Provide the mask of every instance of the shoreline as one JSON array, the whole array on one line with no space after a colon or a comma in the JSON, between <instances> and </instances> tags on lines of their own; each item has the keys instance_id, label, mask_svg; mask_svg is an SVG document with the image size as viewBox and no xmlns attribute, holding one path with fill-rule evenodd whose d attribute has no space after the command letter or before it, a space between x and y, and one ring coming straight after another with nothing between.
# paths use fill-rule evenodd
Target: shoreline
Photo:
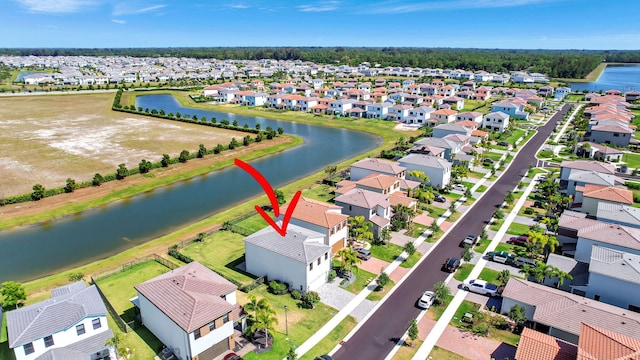
<instances>
[{"instance_id":1,"label":"shoreline","mask_svg":"<svg viewBox=\"0 0 640 360\"><path fill-rule=\"evenodd\" d=\"M582 83L596 82L599 78L608 65L617 66L640 66L640 63L632 63L606 62L602 62L583 79L561 78L556 78L552 80L554 81L561 82Z\"/></svg>"}]
</instances>

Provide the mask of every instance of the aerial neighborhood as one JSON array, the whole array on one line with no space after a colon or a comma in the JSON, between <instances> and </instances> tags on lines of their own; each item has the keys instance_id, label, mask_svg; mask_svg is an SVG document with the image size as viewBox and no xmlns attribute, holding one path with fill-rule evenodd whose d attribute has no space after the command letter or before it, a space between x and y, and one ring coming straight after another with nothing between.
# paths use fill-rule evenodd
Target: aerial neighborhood
<instances>
[{"instance_id":1,"label":"aerial neighborhood","mask_svg":"<svg viewBox=\"0 0 640 360\"><path fill-rule=\"evenodd\" d=\"M304 183L297 204L282 198L276 209L262 200L252 200L250 211L203 231L190 231L189 238L155 246L163 252L90 274L76 273L22 306L24 299L0 311L0 329L6 327L8 352L17 360L92 359L230 360L272 358L346 359L362 331L398 331L389 347L406 358L426 359L432 350L458 353L460 357L527 360L566 359L640 359L640 159L636 126L640 113L639 91L580 92L537 72L494 73L481 70L381 66L364 62L356 66L293 60L225 60L170 57L0 56L0 62L15 69L28 68L30 72L18 80L25 92L68 92L68 87L138 96L136 90L189 91L189 99L201 109L256 111L264 117L292 114L309 121L377 127L395 137L374 152L352 155L350 161L326 167L317 181ZM127 116L155 117L131 104ZM394 313L406 310L412 321L400 324ZM268 225L254 208L273 216L276 227ZM491 350L474 357L474 341ZM444 279L425 289L423 285L434 274ZM382 315L389 303L404 307ZM430 255L445 247L447 256L436 258Z\"/></svg>"}]
</instances>

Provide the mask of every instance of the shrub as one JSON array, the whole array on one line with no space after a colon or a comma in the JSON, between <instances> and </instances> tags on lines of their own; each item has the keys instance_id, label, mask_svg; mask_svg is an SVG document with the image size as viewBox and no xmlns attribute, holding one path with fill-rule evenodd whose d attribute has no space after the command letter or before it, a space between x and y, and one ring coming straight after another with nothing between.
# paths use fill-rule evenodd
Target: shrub
<instances>
[{"instance_id":1,"label":"shrub","mask_svg":"<svg viewBox=\"0 0 640 360\"><path fill-rule=\"evenodd\" d=\"M334 271L333 269L329 272L327 281L330 283L337 277L337 273L335 269Z\"/></svg>"},{"instance_id":2,"label":"shrub","mask_svg":"<svg viewBox=\"0 0 640 360\"><path fill-rule=\"evenodd\" d=\"M504 212L500 209L499 209L495 211L494 216L495 218L499 220L504 219Z\"/></svg>"},{"instance_id":3,"label":"shrub","mask_svg":"<svg viewBox=\"0 0 640 360\"><path fill-rule=\"evenodd\" d=\"M625 182L625 184L629 189L634 190L640 190L640 183L630 182Z\"/></svg>"},{"instance_id":4,"label":"shrub","mask_svg":"<svg viewBox=\"0 0 640 360\"><path fill-rule=\"evenodd\" d=\"M480 324L473 326L471 330L474 334L482 336L486 336L488 332L488 327L486 323L480 323Z\"/></svg>"},{"instance_id":5,"label":"shrub","mask_svg":"<svg viewBox=\"0 0 640 360\"><path fill-rule=\"evenodd\" d=\"M320 298L317 292L315 292L311 291L304 294L302 297L300 305L303 308L309 309L313 309L316 303L320 302Z\"/></svg>"},{"instance_id":6,"label":"shrub","mask_svg":"<svg viewBox=\"0 0 640 360\"><path fill-rule=\"evenodd\" d=\"M535 212L534 208L530 207L528 207L524 209L524 214L530 215L534 213Z\"/></svg>"},{"instance_id":7,"label":"shrub","mask_svg":"<svg viewBox=\"0 0 640 360\"><path fill-rule=\"evenodd\" d=\"M378 289L379 288L381 289L389 283L390 279L387 273L383 271L382 270L377 280Z\"/></svg>"},{"instance_id":8,"label":"shrub","mask_svg":"<svg viewBox=\"0 0 640 360\"><path fill-rule=\"evenodd\" d=\"M302 297L302 293L298 290L293 290L291 293L291 297L296 300L300 300Z\"/></svg>"},{"instance_id":9,"label":"shrub","mask_svg":"<svg viewBox=\"0 0 640 360\"><path fill-rule=\"evenodd\" d=\"M501 316L492 316L490 322L491 326L492 326L497 329L501 330L505 330L509 328L509 324L505 318Z\"/></svg>"},{"instance_id":10,"label":"shrub","mask_svg":"<svg viewBox=\"0 0 640 360\"><path fill-rule=\"evenodd\" d=\"M269 282L268 289L272 294L277 295L285 294L288 290L288 287L286 283L281 283L277 281L274 280Z\"/></svg>"},{"instance_id":11,"label":"shrub","mask_svg":"<svg viewBox=\"0 0 640 360\"><path fill-rule=\"evenodd\" d=\"M181 253L176 249L173 248L169 250L168 254L173 257L185 263L189 263L193 262L193 259Z\"/></svg>"},{"instance_id":12,"label":"shrub","mask_svg":"<svg viewBox=\"0 0 640 360\"><path fill-rule=\"evenodd\" d=\"M75 273L70 273L68 276L68 280L74 282L82 280L84 278L84 274L80 272L73 272Z\"/></svg>"}]
</instances>

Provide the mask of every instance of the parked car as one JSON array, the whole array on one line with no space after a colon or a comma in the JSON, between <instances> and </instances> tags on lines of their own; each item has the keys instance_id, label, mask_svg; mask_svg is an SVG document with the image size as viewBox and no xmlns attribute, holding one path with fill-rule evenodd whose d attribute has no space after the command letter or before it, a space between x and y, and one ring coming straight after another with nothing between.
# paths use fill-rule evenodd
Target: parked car
<instances>
[{"instance_id":1,"label":"parked car","mask_svg":"<svg viewBox=\"0 0 640 360\"><path fill-rule=\"evenodd\" d=\"M508 244L512 244L521 246L525 246L526 243L529 242L529 238L526 236L514 236L516 237L512 237L508 240L507 241Z\"/></svg>"},{"instance_id":2,"label":"parked car","mask_svg":"<svg viewBox=\"0 0 640 360\"><path fill-rule=\"evenodd\" d=\"M447 258L443 266L443 270L452 273L456 271L460 266L461 262L459 258Z\"/></svg>"},{"instance_id":3,"label":"parked car","mask_svg":"<svg viewBox=\"0 0 640 360\"><path fill-rule=\"evenodd\" d=\"M325 354L323 355L318 356L313 360L333 360L333 359L330 355Z\"/></svg>"},{"instance_id":4,"label":"parked car","mask_svg":"<svg viewBox=\"0 0 640 360\"><path fill-rule=\"evenodd\" d=\"M510 253L503 251L499 252L496 252L491 255L493 256L489 259L495 262L496 262L505 264L510 265L514 263L516 256Z\"/></svg>"},{"instance_id":5,"label":"parked car","mask_svg":"<svg viewBox=\"0 0 640 360\"><path fill-rule=\"evenodd\" d=\"M506 146L506 147L510 146L510 143L509 143L505 141L501 141L497 143L497 145L502 146Z\"/></svg>"},{"instance_id":6,"label":"parked car","mask_svg":"<svg viewBox=\"0 0 640 360\"><path fill-rule=\"evenodd\" d=\"M243 360L243 358L236 354L232 352L224 356L223 360Z\"/></svg>"},{"instance_id":7,"label":"parked car","mask_svg":"<svg viewBox=\"0 0 640 360\"><path fill-rule=\"evenodd\" d=\"M538 265L537 264L536 260L528 258L520 257L519 257L515 260L514 265L515 266L521 268L526 264L527 265L531 267L535 267Z\"/></svg>"},{"instance_id":8,"label":"parked car","mask_svg":"<svg viewBox=\"0 0 640 360\"><path fill-rule=\"evenodd\" d=\"M477 235L473 234L469 234L461 241L460 246L460 247L464 247L466 245L470 247L474 246L478 238Z\"/></svg>"},{"instance_id":9,"label":"parked car","mask_svg":"<svg viewBox=\"0 0 640 360\"><path fill-rule=\"evenodd\" d=\"M462 287L464 290L477 293L483 295L494 296L498 295L498 286L489 283L484 280L476 279L472 280L463 282Z\"/></svg>"},{"instance_id":10,"label":"parked car","mask_svg":"<svg viewBox=\"0 0 640 360\"><path fill-rule=\"evenodd\" d=\"M467 187L465 185L461 184L454 184L453 186L453 190L464 192L468 191L467 190Z\"/></svg>"},{"instance_id":11,"label":"parked car","mask_svg":"<svg viewBox=\"0 0 640 360\"><path fill-rule=\"evenodd\" d=\"M363 260L367 260L371 258L371 253L369 250L362 248L358 248L357 247L356 252L357 257Z\"/></svg>"},{"instance_id":12,"label":"parked car","mask_svg":"<svg viewBox=\"0 0 640 360\"><path fill-rule=\"evenodd\" d=\"M490 158L486 158L483 160L483 164L493 164L496 162L492 159Z\"/></svg>"},{"instance_id":13,"label":"parked car","mask_svg":"<svg viewBox=\"0 0 640 360\"><path fill-rule=\"evenodd\" d=\"M417 305L418 307L423 309L428 310L429 308L433 303L435 299L435 295L433 291L425 291L422 295L418 300Z\"/></svg>"},{"instance_id":14,"label":"parked car","mask_svg":"<svg viewBox=\"0 0 640 360\"><path fill-rule=\"evenodd\" d=\"M557 215L556 215L552 213L547 213L545 214L539 214L537 215L535 220L538 221L540 221L546 217L547 217L553 220L557 219Z\"/></svg>"},{"instance_id":15,"label":"parked car","mask_svg":"<svg viewBox=\"0 0 640 360\"><path fill-rule=\"evenodd\" d=\"M435 194L434 197L434 201L437 202L444 203L446 202L446 198L444 196L437 194Z\"/></svg>"}]
</instances>

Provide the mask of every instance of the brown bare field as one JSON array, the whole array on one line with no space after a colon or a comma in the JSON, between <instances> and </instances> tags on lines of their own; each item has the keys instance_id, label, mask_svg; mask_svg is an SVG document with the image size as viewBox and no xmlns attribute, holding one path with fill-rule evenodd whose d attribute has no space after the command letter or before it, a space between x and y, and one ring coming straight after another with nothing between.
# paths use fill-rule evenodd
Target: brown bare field
<instances>
[{"instance_id":1,"label":"brown bare field","mask_svg":"<svg viewBox=\"0 0 640 360\"><path fill-rule=\"evenodd\" d=\"M114 173L119 164L124 163L130 168L135 168L142 159L158 162L164 152L175 158L182 150L195 151L201 143L210 148L219 144L228 144L233 136L240 140L246 133L112 111L111 106L114 94L102 94L14 97L0 97L0 187L0 196L7 197L31 192L34 184L39 183L48 188L64 186L68 177L80 182L92 179L95 173Z\"/></svg>"}]
</instances>

